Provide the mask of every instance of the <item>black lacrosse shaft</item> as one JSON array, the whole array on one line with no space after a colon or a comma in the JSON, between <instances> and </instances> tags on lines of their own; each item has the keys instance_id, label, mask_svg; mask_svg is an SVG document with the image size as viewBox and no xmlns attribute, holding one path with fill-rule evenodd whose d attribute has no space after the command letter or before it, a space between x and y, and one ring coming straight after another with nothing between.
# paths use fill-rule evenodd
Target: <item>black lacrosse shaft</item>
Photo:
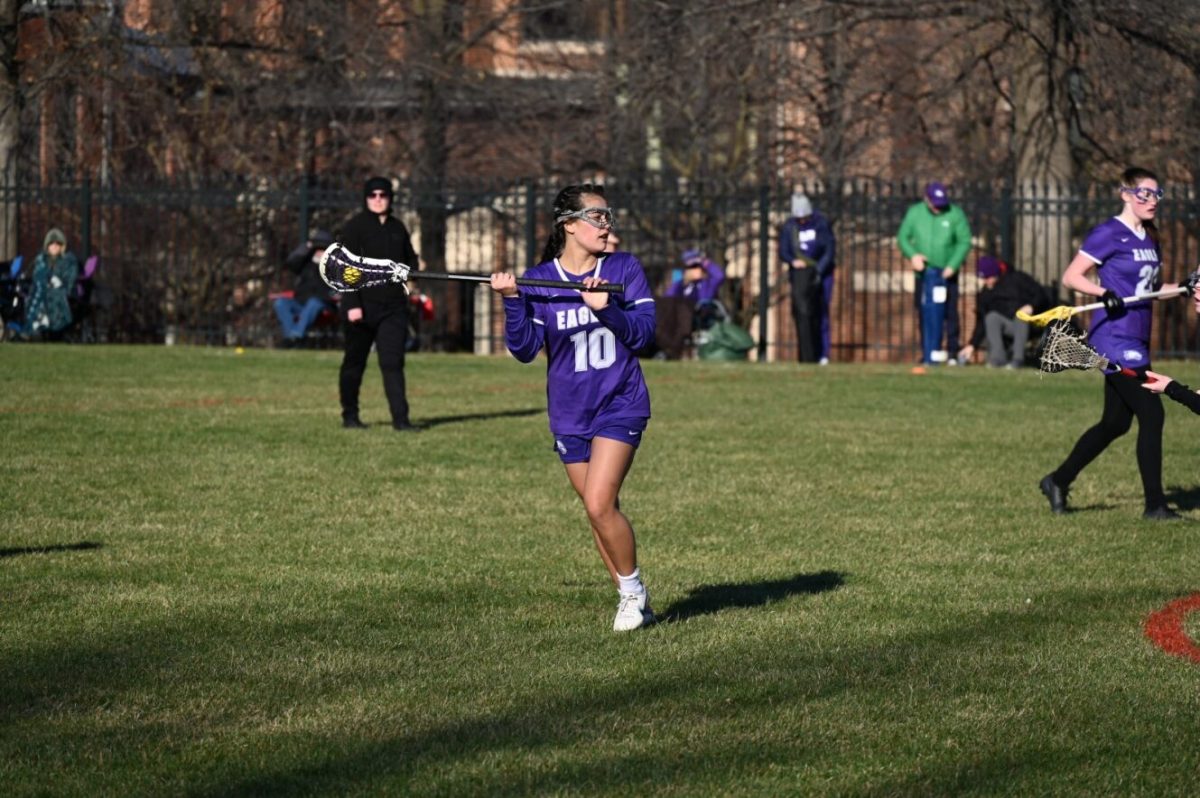
<instances>
[{"instance_id":1,"label":"black lacrosse shaft","mask_svg":"<svg viewBox=\"0 0 1200 798\"><path fill-rule=\"evenodd\" d=\"M591 289L584 288L581 284L567 281L547 280L518 277L516 281L518 285L614 293L622 293L624 289L624 284L603 284ZM409 279L427 279L486 283L490 282L490 276L473 274L416 271L410 272Z\"/></svg>"}]
</instances>

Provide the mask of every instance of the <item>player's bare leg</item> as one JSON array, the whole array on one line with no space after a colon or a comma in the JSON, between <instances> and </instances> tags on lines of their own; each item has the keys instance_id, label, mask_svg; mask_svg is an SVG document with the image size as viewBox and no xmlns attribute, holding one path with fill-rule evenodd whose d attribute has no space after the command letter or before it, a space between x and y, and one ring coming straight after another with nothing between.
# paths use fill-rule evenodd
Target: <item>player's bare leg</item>
<instances>
[{"instance_id":1,"label":"player's bare leg","mask_svg":"<svg viewBox=\"0 0 1200 798\"><path fill-rule=\"evenodd\" d=\"M599 552L622 599L614 625L614 630L623 631L639 627L653 620L637 565L636 540L632 526L619 508L619 490L632 463L635 450L632 446L608 438L595 438L592 442L590 462L567 464L566 468L570 481L583 501Z\"/></svg>"},{"instance_id":2,"label":"player's bare leg","mask_svg":"<svg viewBox=\"0 0 1200 798\"><path fill-rule=\"evenodd\" d=\"M569 464L565 466L571 482L584 504L598 549L615 584L620 574L630 574L637 568L636 543L632 526L619 508L619 491L632 463L635 451L632 446L607 438L595 438L592 443L590 462Z\"/></svg>"},{"instance_id":3,"label":"player's bare leg","mask_svg":"<svg viewBox=\"0 0 1200 798\"><path fill-rule=\"evenodd\" d=\"M569 479L578 496L584 501L585 489L589 467L589 462L564 464ZM593 526L591 526L595 544L615 585L617 577L615 568L603 545L598 530Z\"/></svg>"}]
</instances>

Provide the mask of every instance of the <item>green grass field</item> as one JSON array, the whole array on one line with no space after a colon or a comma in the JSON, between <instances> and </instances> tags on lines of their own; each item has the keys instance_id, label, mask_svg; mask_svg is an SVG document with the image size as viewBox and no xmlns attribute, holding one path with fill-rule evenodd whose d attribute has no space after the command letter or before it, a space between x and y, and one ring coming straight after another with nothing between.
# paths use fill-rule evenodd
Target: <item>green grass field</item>
<instances>
[{"instance_id":1,"label":"green grass field","mask_svg":"<svg viewBox=\"0 0 1200 798\"><path fill-rule=\"evenodd\" d=\"M0 792L6 795L932 795L1194 795L1200 780L1200 664L1161 652L1144 634L1146 616L1170 601L1200 591L1196 552L1200 526L1200 419L1168 401L1164 472L1169 495L1189 521L1144 523L1131 434L1122 439L1075 483L1072 515L1052 517L1036 486L1100 412L1100 378L1093 374L1038 375L969 368L912 376L906 367L645 363L655 414L621 499L639 534L641 566L663 624L624 636L609 631L617 600L549 439L544 411L544 369L497 357L414 355L407 369L417 435L392 432L373 358L363 392L366 432L339 429L335 353L173 348L6 345L0 349L0 607ZM1200 365L1170 362L1160 368L1197 385ZM1200 613L1186 627L1200 641Z\"/></svg>"}]
</instances>

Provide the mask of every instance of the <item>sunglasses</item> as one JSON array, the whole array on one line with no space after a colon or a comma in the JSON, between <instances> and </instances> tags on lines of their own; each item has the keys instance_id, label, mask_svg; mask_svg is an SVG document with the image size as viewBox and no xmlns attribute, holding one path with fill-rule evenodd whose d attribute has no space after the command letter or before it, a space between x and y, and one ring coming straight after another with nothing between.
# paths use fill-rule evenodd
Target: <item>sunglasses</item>
<instances>
[{"instance_id":1,"label":"sunglasses","mask_svg":"<svg viewBox=\"0 0 1200 798\"><path fill-rule=\"evenodd\" d=\"M381 191L373 191L366 196L371 199L390 198L390 196L387 192Z\"/></svg>"},{"instance_id":2,"label":"sunglasses","mask_svg":"<svg viewBox=\"0 0 1200 798\"><path fill-rule=\"evenodd\" d=\"M1161 201L1164 196L1164 190L1160 188L1156 189L1152 189L1147 187L1130 187L1122 186L1122 191L1132 194L1139 203L1146 203L1152 200L1157 201Z\"/></svg>"},{"instance_id":3,"label":"sunglasses","mask_svg":"<svg viewBox=\"0 0 1200 798\"><path fill-rule=\"evenodd\" d=\"M556 219L557 224L572 219L579 219L599 229L614 229L614 214L612 209L608 207L588 207L577 211L560 215Z\"/></svg>"}]
</instances>

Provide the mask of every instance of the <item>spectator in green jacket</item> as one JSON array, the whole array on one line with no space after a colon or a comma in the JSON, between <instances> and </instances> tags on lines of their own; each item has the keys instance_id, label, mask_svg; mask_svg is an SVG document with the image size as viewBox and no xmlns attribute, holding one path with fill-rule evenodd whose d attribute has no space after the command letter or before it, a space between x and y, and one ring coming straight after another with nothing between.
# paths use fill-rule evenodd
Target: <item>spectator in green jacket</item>
<instances>
[{"instance_id":1,"label":"spectator in green jacket","mask_svg":"<svg viewBox=\"0 0 1200 798\"><path fill-rule=\"evenodd\" d=\"M30 297L26 310L26 334L30 336L39 334L49 341L60 341L73 320L69 299L74 290L79 271L79 264L75 255L66 249L67 241L65 234L58 228L51 228L45 237L42 251L38 254L34 264Z\"/></svg>"},{"instance_id":2,"label":"spectator in green jacket","mask_svg":"<svg viewBox=\"0 0 1200 798\"><path fill-rule=\"evenodd\" d=\"M951 204L946 188L941 182L933 181L926 186L922 201L911 206L907 211L897 234L897 242L900 250L918 278L913 301L919 318L922 292L921 281L927 270L939 270L946 283L947 290L944 322L945 348L937 341L932 348L957 354L960 347L958 304L959 290L958 277L959 271L971 248L971 230L965 214L959 206ZM946 358L949 364L955 364L954 359ZM926 351L923 340L921 350Z\"/></svg>"}]
</instances>

